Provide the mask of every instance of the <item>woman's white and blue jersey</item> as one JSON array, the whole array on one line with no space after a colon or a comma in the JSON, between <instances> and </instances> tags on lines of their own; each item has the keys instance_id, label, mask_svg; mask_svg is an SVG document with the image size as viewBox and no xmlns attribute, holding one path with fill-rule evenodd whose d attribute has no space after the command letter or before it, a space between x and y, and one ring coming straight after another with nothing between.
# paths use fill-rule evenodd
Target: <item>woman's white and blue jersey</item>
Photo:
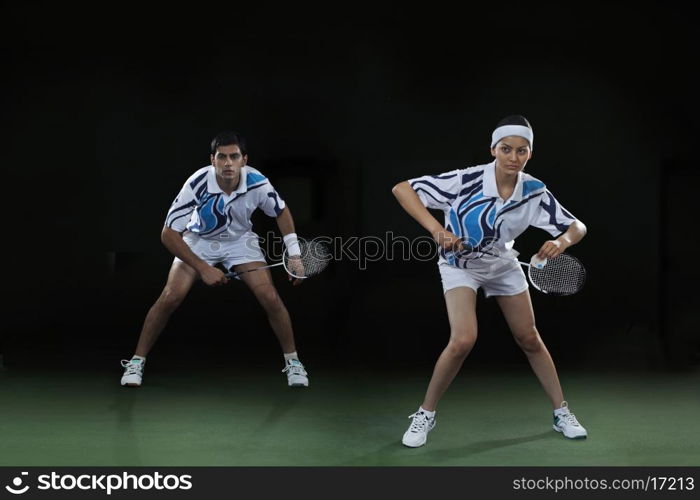
<instances>
[{"instance_id":1,"label":"woman's white and blue jersey","mask_svg":"<svg viewBox=\"0 0 700 500\"><path fill-rule=\"evenodd\" d=\"M496 184L495 161L488 164L461 169L435 176L429 175L409 180L411 186L427 208L444 210L445 216L445 228L464 240L475 251L458 259L452 254L441 249L440 261L462 268L480 267L478 259L483 255L480 251L505 255L509 254L516 238L531 225L543 229L555 237L566 231L576 218L558 203L552 194L541 181L523 172L519 172L516 186L511 197L505 201L500 198Z\"/></svg>"},{"instance_id":2,"label":"woman's white and blue jersey","mask_svg":"<svg viewBox=\"0 0 700 500\"><path fill-rule=\"evenodd\" d=\"M203 238L217 238L226 236L230 240L238 239L252 229L251 216L254 211L259 208L270 217L278 217L285 207L285 203L275 190L266 177L257 170L249 166L245 166L241 169L239 187L229 195L222 191L216 180L215 168L211 165L200 169L188 178L170 208L167 215L165 225L178 232L188 231L196 234Z\"/></svg>"}]
</instances>

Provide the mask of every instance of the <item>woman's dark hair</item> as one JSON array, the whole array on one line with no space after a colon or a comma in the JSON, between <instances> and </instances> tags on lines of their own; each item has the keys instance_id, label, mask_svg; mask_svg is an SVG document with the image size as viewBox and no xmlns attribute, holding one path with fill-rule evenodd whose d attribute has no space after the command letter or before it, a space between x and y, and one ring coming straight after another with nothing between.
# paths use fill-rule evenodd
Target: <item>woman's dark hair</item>
<instances>
[{"instance_id":1,"label":"woman's dark hair","mask_svg":"<svg viewBox=\"0 0 700 500\"><path fill-rule=\"evenodd\" d=\"M531 125L525 117L521 115L509 115L501 120L496 126L496 128L503 126L512 125L518 125L527 127L532 129Z\"/></svg>"}]
</instances>

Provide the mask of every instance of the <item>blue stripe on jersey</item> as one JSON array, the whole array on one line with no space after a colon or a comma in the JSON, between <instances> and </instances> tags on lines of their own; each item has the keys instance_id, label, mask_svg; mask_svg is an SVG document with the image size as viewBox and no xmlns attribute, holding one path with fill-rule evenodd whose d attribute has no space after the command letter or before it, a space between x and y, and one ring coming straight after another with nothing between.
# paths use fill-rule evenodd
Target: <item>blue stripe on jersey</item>
<instances>
[{"instance_id":1,"label":"blue stripe on jersey","mask_svg":"<svg viewBox=\"0 0 700 500\"><path fill-rule=\"evenodd\" d=\"M456 214L452 208L451 208L449 212L449 217L452 228L451 231L459 237L462 237L462 231Z\"/></svg>"},{"instance_id":2,"label":"blue stripe on jersey","mask_svg":"<svg viewBox=\"0 0 700 500\"><path fill-rule=\"evenodd\" d=\"M497 213L497 210L490 210L486 213L488 213L488 218L486 221L489 226L493 228L495 221Z\"/></svg>"},{"instance_id":3,"label":"blue stripe on jersey","mask_svg":"<svg viewBox=\"0 0 700 500\"><path fill-rule=\"evenodd\" d=\"M206 183L202 183L200 187L196 190L195 194L195 198L198 200L202 198L207 192L207 183L205 182Z\"/></svg>"},{"instance_id":4,"label":"blue stripe on jersey","mask_svg":"<svg viewBox=\"0 0 700 500\"><path fill-rule=\"evenodd\" d=\"M225 205L222 195L220 194L210 196L198 209L200 223L197 228L200 235L207 235L212 233L221 228L226 227L228 221L224 210Z\"/></svg>"},{"instance_id":5,"label":"blue stripe on jersey","mask_svg":"<svg viewBox=\"0 0 700 500\"><path fill-rule=\"evenodd\" d=\"M481 189L483 185L483 181L480 181L464 188L460 191L459 196L466 196L468 202L468 198L475 193L481 190Z\"/></svg>"},{"instance_id":6,"label":"blue stripe on jersey","mask_svg":"<svg viewBox=\"0 0 700 500\"><path fill-rule=\"evenodd\" d=\"M450 179L457 176L457 174L447 174L445 175L440 175L436 176L434 175L429 177L431 177L437 179Z\"/></svg>"},{"instance_id":7,"label":"blue stripe on jersey","mask_svg":"<svg viewBox=\"0 0 700 500\"><path fill-rule=\"evenodd\" d=\"M268 197L272 198L273 199L275 204L274 209L277 216L279 216L283 210L284 209L280 208L278 196L276 192L272 191L268 193Z\"/></svg>"},{"instance_id":8,"label":"blue stripe on jersey","mask_svg":"<svg viewBox=\"0 0 700 500\"><path fill-rule=\"evenodd\" d=\"M252 172L248 172L247 176L246 177L246 184L248 187L254 184L267 180L264 176L258 173Z\"/></svg>"},{"instance_id":9,"label":"blue stripe on jersey","mask_svg":"<svg viewBox=\"0 0 700 500\"><path fill-rule=\"evenodd\" d=\"M500 230L502 225L504 221L502 220L496 224L495 225L494 238L494 242L500 240L501 236L501 232Z\"/></svg>"},{"instance_id":10,"label":"blue stripe on jersey","mask_svg":"<svg viewBox=\"0 0 700 500\"><path fill-rule=\"evenodd\" d=\"M524 199L519 202L512 202L508 205L501 209L499 213L498 212L498 217L504 214L525 204L532 199L542 195L542 192L531 195Z\"/></svg>"},{"instance_id":11,"label":"blue stripe on jersey","mask_svg":"<svg viewBox=\"0 0 700 500\"><path fill-rule=\"evenodd\" d=\"M258 184L258 185L248 188L247 191L238 194L229 201L228 204L230 204L234 201L243 196L249 192L253 191L253 190L264 186L267 184Z\"/></svg>"},{"instance_id":12,"label":"blue stripe on jersey","mask_svg":"<svg viewBox=\"0 0 700 500\"><path fill-rule=\"evenodd\" d=\"M482 213L488 208L493 205L493 200L489 198L488 199L484 199L472 204L466 211L466 215L462 219L468 238L468 244L472 246L477 246L482 240L488 230L488 227L482 224Z\"/></svg>"},{"instance_id":13,"label":"blue stripe on jersey","mask_svg":"<svg viewBox=\"0 0 700 500\"><path fill-rule=\"evenodd\" d=\"M496 199L492 199L491 202L482 213L480 220L480 224L483 230L484 234L483 240L488 240L487 244L491 244L493 236L493 222L495 219L497 210L495 208Z\"/></svg>"},{"instance_id":14,"label":"blue stripe on jersey","mask_svg":"<svg viewBox=\"0 0 700 500\"><path fill-rule=\"evenodd\" d=\"M171 211L170 215L172 215L180 211L188 208L194 205L196 205L196 200L193 200L181 206L174 210L172 210L172 207L176 204L178 200L176 199L171 206L172 213Z\"/></svg>"},{"instance_id":15,"label":"blue stripe on jersey","mask_svg":"<svg viewBox=\"0 0 700 500\"><path fill-rule=\"evenodd\" d=\"M260 184L253 186L249 188L248 188L247 192L249 192L258 188L265 186L265 184Z\"/></svg>"},{"instance_id":16,"label":"blue stripe on jersey","mask_svg":"<svg viewBox=\"0 0 700 500\"><path fill-rule=\"evenodd\" d=\"M483 232L482 238L477 245L481 250L489 247L494 243L494 233L493 220L495 220L497 210L495 209L496 199L491 199L491 201L488 205L482 212L479 222L481 228Z\"/></svg>"},{"instance_id":17,"label":"blue stripe on jersey","mask_svg":"<svg viewBox=\"0 0 700 500\"><path fill-rule=\"evenodd\" d=\"M192 189L196 188L195 187L201 180L207 176L208 172L209 171L205 171L205 172L193 180L190 184L190 188Z\"/></svg>"},{"instance_id":18,"label":"blue stripe on jersey","mask_svg":"<svg viewBox=\"0 0 700 500\"><path fill-rule=\"evenodd\" d=\"M495 199L485 197L481 190L483 182L479 181L466 190L464 190L459 194L468 196L460 203L456 217L457 221L461 222L458 227L462 228L461 234L470 246L480 247L484 244L491 244L495 234L494 227L494 223L497 217L497 211L495 207ZM453 220L453 224L457 223Z\"/></svg>"},{"instance_id":19,"label":"blue stripe on jersey","mask_svg":"<svg viewBox=\"0 0 700 500\"><path fill-rule=\"evenodd\" d=\"M439 200L428 191L422 188L418 187L419 188L413 188L416 193L423 192L438 203L443 203L443 201L441 200Z\"/></svg>"},{"instance_id":20,"label":"blue stripe on jersey","mask_svg":"<svg viewBox=\"0 0 700 500\"><path fill-rule=\"evenodd\" d=\"M553 195L548 192L546 194L549 204L546 203L544 197L541 201L540 204L550 216L549 223L556 227L559 231L565 232L569 226L562 224L557 220L556 215L556 206Z\"/></svg>"},{"instance_id":21,"label":"blue stripe on jersey","mask_svg":"<svg viewBox=\"0 0 700 500\"><path fill-rule=\"evenodd\" d=\"M416 190L415 186L418 184L424 184L428 186L434 190L448 200L452 200L456 198L458 194L449 193L441 190L434 184L424 180L418 180L412 183L411 182L411 187ZM440 203L444 203L444 201L439 201ZM433 197L435 196L430 196Z\"/></svg>"},{"instance_id":22,"label":"blue stripe on jersey","mask_svg":"<svg viewBox=\"0 0 700 500\"><path fill-rule=\"evenodd\" d=\"M476 193L472 192L468 197L463 200L458 207L457 219L461 222L460 227L463 229L461 235L466 241L468 245L475 246L479 244L484 233L483 229L478 224L479 217L486 204L489 200L485 198L479 187Z\"/></svg>"},{"instance_id":23,"label":"blue stripe on jersey","mask_svg":"<svg viewBox=\"0 0 700 500\"><path fill-rule=\"evenodd\" d=\"M575 219L575 217L563 207L560 204L560 208L563 214L567 217L571 219Z\"/></svg>"},{"instance_id":24,"label":"blue stripe on jersey","mask_svg":"<svg viewBox=\"0 0 700 500\"><path fill-rule=\"evenodd\" d=\"M475 194L465 199L458 205L458 214L460 218L464 216L469 210L478 204L484 203L489 200L484 200L484 195L480 190Z\"/></svg>"},{"instance_id":25,"label":"blue stripe on jersey","mask_svg":"<svg viewBox=\"0 0 700 500\"><path fill-rule=\"evenodd\" d=\"M528 195L539 189L545 188L545 184L540 181L536 180L523 181L522 195L523 197Z\"/></svg>"},{"instance_id":26,"label":"blue stripe on jersey","mask_svg":"<svg viewBox=\"0 0 700 500\"><path fill-rule=\"evenodd\" d=\"M170 212L167 217L166 224L171 228L175 221L179 218L190 213L190 212L181 215L174 218L172 217L176 214L193 206L196 205L196 200L193 200L188 203ZM173 205L176 203L174 201Z\"/></svg>"},{"instance_id":27,"label":"blue stripe on jersey","mask_svg":"<svg viewBox=\"0 0 700 500\"><path fill-rule=\"evenodd\" d=\"M184 213L186 214L182 214L174 218L169 218L169 219L166 224L167 226L168 227L172 229L173 226L176 221L180 218L191 215L188 213Z\"/></svg>"},{"instance_id":28,"label":"blue stripe on jersey","mask_svg":"<svg viewBox=\"0 0 700 500\"><path fill-rule=\"evenodd\" d=\"M483 169L476 172L469 174L464 174L462 177L462 184L465 184L472 180L477 178L481 176L483 176L484 171Z\"/></svg>"}]
</instances>

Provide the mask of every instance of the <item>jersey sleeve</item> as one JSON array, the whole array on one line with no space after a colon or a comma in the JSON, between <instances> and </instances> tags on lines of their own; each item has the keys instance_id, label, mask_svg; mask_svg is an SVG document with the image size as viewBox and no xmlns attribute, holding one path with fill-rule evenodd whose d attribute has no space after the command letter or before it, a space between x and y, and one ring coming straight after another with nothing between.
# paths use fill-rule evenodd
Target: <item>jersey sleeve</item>
<instances>
[{"instance_id":1,"label":"jersey sleeve","mask_svg":"<svg viewBox=\"0 0 700 500\"><path fill-rule=\"evenodd\" d=\"M166 216L165 225L170 228L178 232L184 232L192 214L195 209L197 204L197 199L191 183L189 180L184 185L172 204Z\"/></svg>"},{"instance_id":2,"label":"jersey sleeve","mask_svg":"<svg viewBox=\"0 0 700 500\"><path fill-rule=\"evenodd\" d=\"M548 232L555 237L566 231L571 224L577 219L560 204L548 189L542 195L534 221L531 222L532 225Z\"/></svg>"},{"instance_id":3,"label":"jersey sleeve","mask_svg":"<svg viewBox=\"0 0 700 500\"><path fill-rule=\"evenodd\" d=\"M258 201L257 205L268 217L278 217L282 212L286 206L286 204L279 194L276 191L270 182L266 181L258 190Z\"/></svg>"},{"instance_id":4,"label":"jersey sleeve","mask_svg":"<svg viewBox=\"0 0 700 500\"><path fill-rule=\"evenodd\" d=\"M408 180L410 185L419 197L421 201L427 208L444 210L449 207L451 202L458 196L461 186L461 176L459 170L453 171L438 175L428 175Z\"/></svg>"}]
</instances>

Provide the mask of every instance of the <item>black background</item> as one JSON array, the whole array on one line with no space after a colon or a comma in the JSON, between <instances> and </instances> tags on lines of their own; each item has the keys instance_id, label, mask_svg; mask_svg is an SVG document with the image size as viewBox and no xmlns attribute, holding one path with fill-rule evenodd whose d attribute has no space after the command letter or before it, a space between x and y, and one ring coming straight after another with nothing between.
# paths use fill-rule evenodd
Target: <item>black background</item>
<instances>
[{"instance_id":1,"label":"black background","mask_svg":"<svg viewBox=\"0 0 700 500\"><path fill-rule=\"evenodd\" d=\"M697 265L693 264L697 228L693 217L698 178L692 128L697 114L691 84L690 26L684 13L660 6L586 3L570 6L500 3L491 7L345 5L272 7L192 5L182 9L110 4L97 10L35 5L7 6L2 37L3 178L8 201L4 217L4 313L2 349L7 366L78 356L88 365L131 355L144 315L161 290L172 258L158 240L165 214L185 178L208 162L208 141L222 129L238 129L249 141L249 163L267 175L292 209L301 236L421 236L422 231L398 205L389 191L398 181L490 161L489 136L498 119L513 113L526 115L535 129L535 153L526 170L544 181L562 203L589 227L589 235L570 251L582 259L590 272L586 288L577 297L551 298L532 291L540 331L556 360L569 366L636 366L652 369L685 368L699 364L700 342L697 326ZM365 270L344 259L298 289L289 286L280 270L274 276L294 321L299 350L307 365L372 364L398 368L407 363L433 364L450 331L434 262L370 262ZM241 282L221 290L197 285L172 320L152 354L163 358L187 357L226 363L278 359L278 348L264 316ZM479 299L480 339L472 355L474 362L525 363L493 301ZM527 258L549 235L533 228L515 244ZM259 235L275 229L274 222L260 213L254 220Z\"/></svg>"}]
</instances>

